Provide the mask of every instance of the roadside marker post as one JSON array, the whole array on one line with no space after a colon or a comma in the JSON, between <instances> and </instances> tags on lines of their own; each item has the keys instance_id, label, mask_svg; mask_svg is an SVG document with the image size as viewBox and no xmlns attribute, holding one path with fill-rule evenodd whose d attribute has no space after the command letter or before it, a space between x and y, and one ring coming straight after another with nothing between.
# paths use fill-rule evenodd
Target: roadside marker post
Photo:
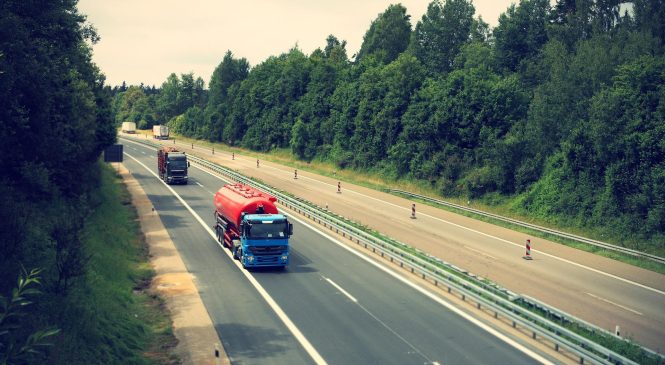
<instances>
[{"instance_id":1,"label":"roadside marker post","mask_svg":"<svg viewBox=\"0 0 665 365\"><path fill-rule=\"evenodd\" d=\"M416 219L416 206L414 202L412 205L411 212L411 217L409 218L413 219Z\"/></svg>"},{"instance_id":2,"label":"roadside marker post","mask_svg":"<svg viewBox=\"0 0 665 365\"><path fill-rule=\"evenodd\" d=\"M214 347L215 365L220 365L220 351L217 343L215 343Z\"/></svg>"},{"instance_id":3,"label":"roadside marker post","mask_svg":"<svg viewBox=\"0 0 665 365\"><path fill-rule=\"evenodd\" d=\"M341 182L338 181L337 188L337 192L338 194L341 193Z\"/></svg>"},{"instance_id":4,"label":"roadside marker post","mask_svg":"<svg viewBox=\"0 0 665 365\"><path fill-rule=\"evenodd\" d=\"M531 260L533 259L531 255L531 244L530 239L527 239L526 242L526 253L524 257L523 255L523 259L527 260Z\"/></svg>"},{"instance_id":5,"label":"roadside marker post","mask_svg":"<svg viewBox=\"0 0 665 365\"><path fill-rule=\"evenodd\" d=\"M298 172L296 168L294 171L294 179L298 179Z\"/></svg>"}]
</instances>

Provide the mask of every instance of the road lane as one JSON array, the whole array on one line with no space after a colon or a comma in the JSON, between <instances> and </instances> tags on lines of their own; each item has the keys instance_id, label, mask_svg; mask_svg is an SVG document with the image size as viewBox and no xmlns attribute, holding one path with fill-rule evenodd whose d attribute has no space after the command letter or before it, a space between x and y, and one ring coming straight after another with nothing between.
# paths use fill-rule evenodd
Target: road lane
<instances>
[{"instance_id":1,"label":"road lane","mask_svg":"<svg viewBox=\"0 0 665 365\"><path fill-rule=\"evenodd\" d=\"M401 282L397 282L372 266L334 245L326 242L325 238L296 222L296 233L292 240L293 254L292 263L285 274L268 270L258 270L252 274L280 305L288 315L310 340L329 363L466 363L470 362L529 363L535 362L499 339L451 312ZM199 186L221 186L223 182L193 168L189 175L194 184L172 187L212 226L212 194ZM362 306L349 305L348 297L339 295L321 275L348 282L349 277L361 278L372 277L374 281L362 282L362 286L390 288L373 294ZM204 285L202 297L206 305L225 306L225 300L220 298L207 298ZM222 330L235 328L219 327L224 345L241 349L246 343L228 343ZM251 354L251 351L227 349L231 355ZM202 267L198 261L186 260L187 266ZM480 353L472 350L482 343L487 350ZM402 303L396 308L391 302ZM367 291L361 287L357 291Z\"/></svg>"},{"instance_id":2,"label":"road lane","mask_svg":"<svg viewBox=\"0 0 665 365\"><path fill-rule=\"evenodd\" d=\"M262 162L260 170L255 167L255 160L236 155L234 160L218 151L214 156L198 148L192 151L249 176L256 177L279 189L290 192L322 206L328 204L331 210L476 274L487 278L515 292L528 295L611 331L617 325L621 325L622 333L657 351L665 352L665 294L665 276L545 240L532 239L534 261L521 260L525 250L521 246L528 235L424 205L418 205L418 219L409 219L411 201L344 182L341 195L336 193L337 180L299 171L298 179L293 179L293 168ZM591 293L606 300L596 300L585 293ZM636 312L631 312L608 302L617 303ZM540 253L547 253L558 258L547 256Z\"/></svg>"},{"instance_id":3,"label":"road lane","mask_svg":"<svg viewBox=\"0 0 665 365\"><path fill-rule=\"evenodd\" d=\"M310 364L314 363L310 357L282 322L220 248L195 219L183 209L182 205L162 183L138 164L129 158L124 163L140 183L159 214L187 268L194 276L198 290L218 333L224 335L220 336L221 342L233 363L290 364ZM151 161L146 157L141 158L142 154L133 155L145 164Z\"/></svg>"}]
</instances>

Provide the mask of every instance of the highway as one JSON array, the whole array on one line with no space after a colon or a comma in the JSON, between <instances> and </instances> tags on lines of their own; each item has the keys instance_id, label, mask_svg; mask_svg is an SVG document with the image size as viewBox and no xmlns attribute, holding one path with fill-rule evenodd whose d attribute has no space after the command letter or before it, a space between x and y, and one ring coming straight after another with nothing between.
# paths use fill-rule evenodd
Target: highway
<instances>
[{"instance_id":1,"label":"highway","mask_svg":"<svg viewBox=\"0 0 665 365\"><path fill-rule=\"evenodd\" d=\"M328 205L331 211L358 222L464 269L491 280L514 292L530 296L610 331L620 326L622 335L632 338L652 349L664 353L665 345L665 275L659 274L542 239L535 239L524 234L418 203L417 219L409 219L412 201L363 187L342 182L342 194L337 194L337 180L300 171L295 181L293 168L262 161L260 168L256 168L256 159L236 155L232 161L231 155L217 152L213 157L208 149L187 150L247 175L257 178L281 190L289 192L321 206ZM523 260L525 238L532 238L532 261Z\"/></svg>"},{"instance_id":2,"label":"highway","mask_svg":"<svg viewBox=\"0 0 665 365\"><path fill-rule=\"evenodd\" d=\"M198 289L227 353L234 364L309 364L313 363L354 364L382 363L391 364L521 364L548 363L547 359L473 319L379 265L375 264L300 220L292 214L295 233L291 240L292 250L291 264L286 271L265 269L249 272L242 270L214 240L209 229L213 222L213 193L226 182L192 166L189 185L168 187L156 178L156 151L133 143L125 143L125 164L142 186L160 216L189 271L195 276Z\"/></svg>"}]
</instances>

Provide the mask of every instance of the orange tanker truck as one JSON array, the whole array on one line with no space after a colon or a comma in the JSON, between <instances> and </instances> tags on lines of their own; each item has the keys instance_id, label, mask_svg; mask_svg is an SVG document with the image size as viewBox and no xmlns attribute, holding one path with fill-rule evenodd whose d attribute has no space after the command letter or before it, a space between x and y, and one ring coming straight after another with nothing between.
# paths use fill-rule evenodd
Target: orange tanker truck
<instances>
[{"instance_id":1,"label":"orange tanker truck","mask_svg":"<svg viewBox=\"0 0 665 365\"><path fill-rule=\"evenodd\" d=\"M232 251L234 259L239 259L244 268L271 266L285 268L289 262L289 238L293 232L293 226L288 220L287 216L280 213L275 205L277 199L273 196L242 184L228 184L219 189L214 196L215 215L215 228L217 240Z\"/></svg>"}]
</instances>

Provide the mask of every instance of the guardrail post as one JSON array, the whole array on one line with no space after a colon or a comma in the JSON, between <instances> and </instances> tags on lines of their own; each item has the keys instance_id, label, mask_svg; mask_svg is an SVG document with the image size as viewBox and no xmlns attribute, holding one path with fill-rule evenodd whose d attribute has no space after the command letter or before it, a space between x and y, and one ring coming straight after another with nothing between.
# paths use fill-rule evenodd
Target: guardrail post
<instances>
[{"instance_id":1,"label":"guardrail post","mask_svg":"<svg viewBox=\"0 0 665 365\"><path fill-rule=\"evenodd\" d=\"M194 149L194 145L192 142L191 147L191 149Z\"/></svg>"}]
</instances>

